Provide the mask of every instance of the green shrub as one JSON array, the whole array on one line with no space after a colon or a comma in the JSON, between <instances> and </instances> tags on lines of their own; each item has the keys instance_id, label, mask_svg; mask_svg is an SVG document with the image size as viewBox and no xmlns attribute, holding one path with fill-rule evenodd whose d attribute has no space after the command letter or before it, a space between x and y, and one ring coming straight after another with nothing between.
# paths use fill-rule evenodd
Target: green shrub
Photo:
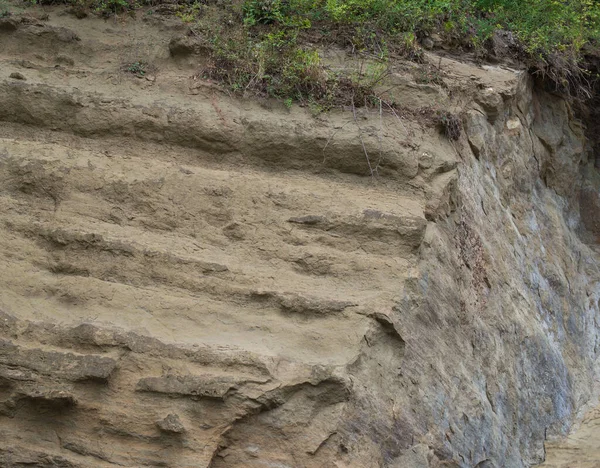
<instances>
[{"instance_id":1,"label":"green shrub","mask_svg":"<svg viewBox=\"0 0 600 468\"><path fill-rule=\"evenodd\" d=\"M197 20L200 15L202 11L203 5L197 1L192 2L194 3L181 5L180 4L179 9L176 14L183 22L187 23L191 23Z\"/></svg>"},{"instance_id":2,"label":"green shrub","mask_svg":"<svg viewBox=\"0 0 600 468\"><path fill-rule=\"evenodd\" d=\"M104 16L107 16L113 14L117 14L132 10L134 10L138 6L134 0L97 0L91 5L94 11Z\"/></svg>"},{"instance_id":3,"label":"green shrub","mask_svg":"<svg viewBox=\"0 0 600 468\"><path fill-rule=\"evenodd\" d=\"M326 77L322 68L320 56L316 50L301 46L298 41L298 36L295 31L278 30L254 37L238 31L238 36L226 38L224 34L217 33L213 35L212 46L213 64L206 69L207 76L226 83L234 91L250 91L287 100L303 100L311 96L322 96L326 88Z\"/></svg>"},{"instance_id":4,"label":"green shrub","mask_svg":"<svg viewBox=\"0 0 600 468\"><path fill-rule=\"evenodd\" d=\"M376 33L385 34L392 39L401 33L414 33L420 36L434 32L458 38L466 44L481 45L498 29L510 30L520 40L527 52L540 55L567 50L579 51L585 43L600 40L600 3L596 0L529 0L525 3L521 0L246 0L243 5L244 19L247 25L268 24L284 25L304 20L317 23L327 22L334 26L350 26Z\"/></svg>"},{"instance_id":5,"label":"green shrub","mask_svg":"<svg viewBox=\"0 0 600 468\"><path fill-rule=\"evenodd\" d=\"M283 9L283 4L281 0L246 0L243 5L244 24L251 26L259 24L271 24L277 22L282 22L287 15L287 12Z\"/></svg>"},{"instance_id":6,"label":"green shrub","mask_svg":"<svg viewBox=\"0 0 600 468\"><path fill-rule=\"evenodd\" d=\"M146 74L147 64L144 62L140 61L136 61L136 62L130 64L125 67L125 71L129 73L134 74L139 76L143 76Z\"/></svg>"},{"instance_id":7,"label":"green shrub","mask_svg":"<svg viewBox=\"0 0 600 468\"><path fill-rule=\"evenodd\" d=\"M600 40L600 3L594 0L529 0L526 5L516 0L477 0L475 4L480 11L488 15L497 24L503 28L514 32L530 52L537 53L548 53L569 49L578 51L587 42Z\"/></svg>"}]
</instances>

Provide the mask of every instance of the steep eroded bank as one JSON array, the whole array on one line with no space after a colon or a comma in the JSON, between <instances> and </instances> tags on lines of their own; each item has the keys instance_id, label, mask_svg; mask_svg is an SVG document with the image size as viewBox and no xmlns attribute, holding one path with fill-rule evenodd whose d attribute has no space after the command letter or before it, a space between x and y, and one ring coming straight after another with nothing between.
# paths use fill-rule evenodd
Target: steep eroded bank
<instances>
[{"instance_id":1,"label":"steep eroded bank","mask_svg":"<svg viewBox=\"0 0 600 468\"><path fill-rule=\"evenodd\" d=\"M0 462L5 466L339 467L525 467L544 461L544 440L565 435L581 409L594 400L600 290L599 259L589 221L597 215L593 203L580 207L581 188L598 195L597 175L583 132L564 100L539 90L524 73L500 67L481 67L447 58L428 58L445 70L446 87L413 82L408 64L399 64L394 77L400 99L413 109L400 117L366 110L311 116L303 109L232 99L195 77L191 62L171 59L168 45L178 26L154 20L119 23L73 19L52 9L49 21L5 19L0 28L0 173L1 181L0 334ZM441 102L462 118L464 133L453 143L419 116L420 107ZM152 76L134 77L122 71L122 65L142 55L157 66Z\"/></svg>"}]
</instances>

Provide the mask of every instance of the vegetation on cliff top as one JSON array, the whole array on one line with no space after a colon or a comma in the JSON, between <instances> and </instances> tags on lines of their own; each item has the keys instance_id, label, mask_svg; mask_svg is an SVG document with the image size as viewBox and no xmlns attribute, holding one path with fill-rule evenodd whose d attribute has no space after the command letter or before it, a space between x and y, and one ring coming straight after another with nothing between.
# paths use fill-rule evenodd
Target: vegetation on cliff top
<instances>
[{"instance_id":1,"label":"vegetation on cliff top","mask_svg":"<svg viewBox=\"0 0 600 468\"><path fill-rule=\"evenodd\" d=\"M368 45L368 39L385 37L389 41L411 41L415 37L437 32L466 45L481 46L499 29L509 30L529 53L543 55L558 52L577 53L583 45L600 37L600 2L592 0L467 0L246 0L243 4L243 17L245 25L272 24L276 26L309 29L349 27L360 45Z\"/></svg>"},{"instance_id":2,"label":"vegetation on cliff top","mask_svg":"<svg viewBox=\"0 0 600 468\"><path fill-rule=\"evenodd\" d=\"M213 64L205 70L205 75L223 82L235 91L253 91L280 98L289 104L294 100L317 102L321 105L338 101L340 97L351 95L360 102L371 96L373 87L384 75L386 61L390 56L401 55L419 61L422 57L421 44L433 43L432 39L456 50L467 50L484 59L493 48L496 40L501 37L504 48L514 57L526 63L535 71L544 73L563 91L570 92L585 88L595 77L586 72L582 59L586 50L597 50L600 43L600 0L425 0L178 0L174 13L190 25L198 37L203 37L212 54ZM318 47L334 43L346 47L354 53L369 57L371 66L354 76L338 76L322 67ZM117 14L140 7L140 1L149 8L146 13L152 14L158 3L173 3L161 0L28 0L42 3L67 2L80 9L89 9L102 14ZM381 67L373 66L373 61L381 63Z\"/></svg>"},{"instance_id":3,"label":"vegetation on cliff top","mask_svg":"<svg viewBox=\"0 0 600 468\"><path fill-rule=\"evenodd\" d=\"M347 80L322 71L317 45L336 43L383 63L392 55L402 55L418 61L423 56L421 45L436 41L456 50L467 50L482 58L488 56L500 39L506 53L530 66L533 71L544 73L563 92L580 92L592 78L581 64L585 49L597 49L600 42L600 2L595 0L433 0L245 0L241 4L233 3L220 7L226 14L226 21L211 22L208 27L199 20L201 31L211 37L215 60L213 76L225 80L235 89L257 88L271 95L285 98L330 100L352 88L354 96L364 97L382 77L384 67L373 68Z\"/></svg>"}]
</instances>

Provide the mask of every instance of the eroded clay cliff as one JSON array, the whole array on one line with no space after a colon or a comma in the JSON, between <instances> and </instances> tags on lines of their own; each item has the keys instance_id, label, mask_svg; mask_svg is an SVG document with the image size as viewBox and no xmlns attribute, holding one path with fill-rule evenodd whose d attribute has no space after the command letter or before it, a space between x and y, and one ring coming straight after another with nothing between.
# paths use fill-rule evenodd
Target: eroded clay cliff
<instances>
[{"instance_id":1,"label":"eroded clay cliff","mask_svg":"<svg viewBox=\"0 0 600 468\"><path fill-rule=\"evenodd\" d=\"M429 59L444 70L445 87L413 82L410 64L397 64L393 78L397 100L405 104L405 114L367 110L312 116L304 109L230 98L196 76L191 61L170 57L169 41L180 32L169 22L76 20L55 10L46 22L27 16L0 19L0 466L163 467L526 467L544 461L546 439L563 437L596 397L600 277L597 245L600 215L599 178L583 128L564 99L541 90L525 72L499 67L483 67L446 57ZM419 110L442 104L461 119L464 131L452 142ZM156 65L156 72L140 78L123 73L122 65L142 56Z\"/></svg>"}]
</instances>

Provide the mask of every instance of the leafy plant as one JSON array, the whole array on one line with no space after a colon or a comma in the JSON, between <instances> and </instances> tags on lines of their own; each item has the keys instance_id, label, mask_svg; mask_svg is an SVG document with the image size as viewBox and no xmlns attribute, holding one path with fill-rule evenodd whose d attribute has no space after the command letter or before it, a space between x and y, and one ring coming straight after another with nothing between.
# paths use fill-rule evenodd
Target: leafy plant
<instances>
[{"instance_id":1,"label":"leafy plant","mask_svg":"<svg viewBox=\"0 0 600 468\"><path fill-rule=\"evenodd\" d=\"M92 9L98 14L104 16L108 16L125 12L133 10L137 8L138 4L133 0L95 0L91 5Z\"/></svg>"},{"instance_id":2,"label":"leafy plant","mask_svg":"<svg viewBox=\"0 0 600 468\"><path fill-rule=\"evenodd\" d=\"M197 19L201 13L202 9L202 4L195 0L192 4L188 5L181 5L179 10L176 14L183 22L187 23L191 23L197 20Z\"/></svg>"},{"instance_id":3,"label":"leafy plant","mask_svg":"<svg viewBox=\"0 0 600 468\"><path fill-rule=\"evenodd\" d=\"M286 100L304 100L311 96L323 95L326 85L327 77L321 65L321 60L318 51L300 46L296 32L280 30L257 38L247 37L224 40L215 34L212 43L212 56L213 62L204 72L209 77L227 83L233 91L249 91Z\"/></svg>"},{"instance_id":4,"label":"leafy plant","mask_svg":"<svg viewBox=\"0 0 600 468\"><path fill-rule=\"evenodd\" d=\"M127 66L125 70L130 73L133 74L140 76L144 76L146 73L147 69L147 65L145 62L137 61L133 63L132 63Z\"/></svg>"},{"instance_id":5,"label":"leafy plant","mask_svg":"<svg viewBox=\"0 0 600 468\"><path fill-rule=\"evenodd\" d=\"M249 26L253 26L259 24L271 24L278 21L281 23L288 13L284 10L284 5L281 0L246 0L243 5L243 11L244 23Z\"/></svg>"}]
</instances>

